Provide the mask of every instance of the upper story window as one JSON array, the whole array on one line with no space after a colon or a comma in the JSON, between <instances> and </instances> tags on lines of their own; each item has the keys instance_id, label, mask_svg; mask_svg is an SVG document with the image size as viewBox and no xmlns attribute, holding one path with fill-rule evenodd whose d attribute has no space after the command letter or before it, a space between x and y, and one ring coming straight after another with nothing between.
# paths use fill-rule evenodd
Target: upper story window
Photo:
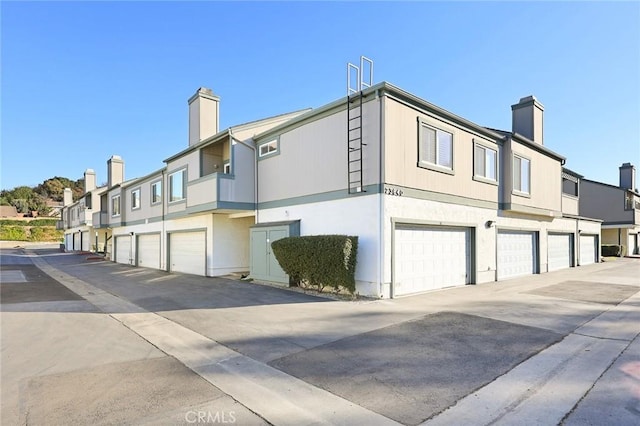
<instances>
[{"instance_id":1,"label":"upper story window","mask_svg":"<svg viewBox=\"0 0 640 426\"><path fill-rule=\"evenodd\" d=\"M186 169L182 169L169 175L169 202L179 201L185 198Z\"/></svg>"},{"instance_id":2,"label":"upper story window","mask_svg":"<svg viewBox=\"0 0 640 426\"><path fill-rule=\"evenodd\" d=\"M141 208L140 189L136 189L131 192L131 208L132 210Z\"/></svg>"},{"instance_id":3,"label":"upper story window","mask_svg":"<svg viewBox=\"0 0 640 426\"><path fill-rule=\"evenodd\" d=\"M259 157L265 157L271 155L273 155L278 152L278 140L276 139L271 141L261 144L258 149L259 149Z\"/></svg>"},{"instance_id":4,"label":"upper story window","mask_svg":"<svg viewBox=\"0 0 640 426\"><path fill-rule=\"evenodd\" d=\"M526 194L530 194L530 160L519 156L514 155L513 160L513 189L518 192Z\"/></svg>"},{"instance_id":5,"label":"upper story window","mask_svg":"<svg viewBox=\"0 0 640 426\"><path fill-rule=\"evenodd\" d=\"M493 181L497 180L498 167L497 162L497 151L482 145L476 144L474 146L474 176Z\"/></svg>"},{"instance_id":6,"label":"upper story window","mask_svg":"<svg viewBox=\"0 0 640 426\"><path fill-rule=\"evenodd\" d=\"M629 192L625 192L625 210L629 210L638 209L640 210L640 198Z\"/></svg>"},{"instance_id":7,"label":"upper story window","mask_svg":"<svg viewBox=\"0 0 640 426\"><path fill-rule=\"evenodd\" d=\"M569 195L574 197L578 197L579 189L578 178L564 172L562 174L562 194Z\"/></svg>"},{"instance_id":8,"label":"upper story window","mask_svg":"<svg viewBox=\"0 0 640 426\"><path fill-rule=\"evenodd\" d=\"M423 122L419 122L419 166L437 166L436 170L441 168L453 171L453 136L452 134L430 126Z\"/></svg>"},{"instance_id":9,"label":"upper story window","mask_svg":"<svg viewBox=\"0 0 640 426\"><path fill-rule=\"evenodd\" d=\"M151 203L154 204L160 203L162 200L162 181L158 181L151 184Z\"/></svg>"},{"instance_id":10,"label":"upper story window","mask_svg":"<svg viewBox=\"0 0 640 426\"><path fill-rule=\"evenodd\" d=\"M225 163L224 162L223 169L223 173L228 174L232 173L231 172L231 166L229 162Z\"/></svg>"},{"instance_id":11,"label":"upper story window","mask_svg":"<svg viewBox=\"0 0 640 426\"><path fill-rule=\"evenodd\" d=\"M111 216L113 217L120 216L120 195L117 195L112 197L111 202Z\"/></svg>"}]
</instances>

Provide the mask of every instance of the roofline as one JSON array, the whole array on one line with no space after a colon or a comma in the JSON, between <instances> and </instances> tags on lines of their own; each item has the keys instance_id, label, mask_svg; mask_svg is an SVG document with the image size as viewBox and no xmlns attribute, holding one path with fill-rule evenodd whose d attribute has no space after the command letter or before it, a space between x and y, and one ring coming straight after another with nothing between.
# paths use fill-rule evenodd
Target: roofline
<instances>
[{"instance_id":1,"label":"roofline","mask_svg":"<svg viewBox=\"0 0 640 426\"><path fill-rule=\"evenodd\" d=\"M588 182L608 187L622 191L627 191L631 192L636 195L640 196L640 193L632 189L624 188L610 184L593 180L585 178L582 179L583 182Z\"/></svg>"},{"instance_id":2,"label":"roofline","mask_svg":"<svg viewBox=\"0 0 640 426\"><path fill-rule=\"evenodd\" d=\"M580 179L584 178L584 176L579 174L576 172L572 170L565 167L563 167L562 170L568 174L569 174L576 177Z\"/></svg>"},{"instance_id":3,"label":"roofline","mask_svg":"<svg viewBox=\"0 0 640 426\"><path fill-rule=\"evenodd\" d=\"M144 176L127 181L120 184L121 188L126 188L131 186L136 183L139 182L141 183L149 179L166 170L168 168L165 166L161 168Z\"/></svg>"},{"instance_id":4,"label":"roofline","mask_svg":"<svg viewBox=\"0 0 640 426\"><path fill-rule=\"evenodd\" d=\"M384 81L362 91L363 98L380 92L387 93L407 102L417 106L422 109L433 112L459 125L472 129L481 134L497 140L504 140L505 136L479 125L452 113L410 93L390 83ZM347 95L332 102L311 110L287 122L254 136L255 141L281 133L289 128L296 127L301 123L319 115L325 114L332 110L346 108Z\"/></svg>"},{"instance_id":5,"label":"roofline","mask_svg":"<svg viewBox=\"0 0 640 426\"><path fill-rule=\"evenodd\" d=\"M247 122L237 125L229 127L188 147L164 160L165 163L169 162L186 154L202 147L208 144L221 140L226 136L230 136L234 131L238 131L257 126L267 121L286 117L286 116L300 113L304 111L310 110L310 108L303 109L294 111Z\"/></svg>"},{"instance_id":6,"label":"roofline","mask_svg":"<svg viewBox=\"0 0 640 426\"><path fill-rule=\"evenodd\" d=\"M522 135L515 132L511 132L511 138L539 152L547 155L561 161L563 165L566 161L566 157L563 156L547 148L542 145L531 140Z\"/></svg>"}]
</instances>

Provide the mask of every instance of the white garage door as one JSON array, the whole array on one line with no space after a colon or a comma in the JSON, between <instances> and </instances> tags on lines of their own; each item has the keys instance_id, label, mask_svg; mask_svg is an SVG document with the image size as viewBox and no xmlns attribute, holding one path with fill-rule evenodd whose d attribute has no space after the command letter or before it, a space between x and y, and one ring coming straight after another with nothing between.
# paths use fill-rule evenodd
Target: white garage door
<instances>
[{"instance_id":1,"label":"white garage door","mask_svg":"<svg viewBox=\"0 0 640 426\"><path fill-rule=\"evenodd\" d=\"M586 265L595 263L596 259L596 236L588 235L581 235L579 240L580 242L580 265Z\"/></svg>"},{"instance_id":2,"label":"white garage door","mask_svg":"<svg viewBox=\"0 0 640 426\"><path fill-rule=\"evenodd\" d=\"M81 237L81 249L84 251L88 251L91 249L90 244L90 234L87 230L87 232L82 232Z\"/></svg>"},{"instance_id":3,"label":"white garage door","mask_svg":"<svg viewBox=\"0 0 640 426\"><path fill-rule=\"evenodd\" d=\"M571 267L572 261L572 234L548 234L548 272Z\"/></svg>"},{"instance_id":4,"label":"white garage door","mask_svg":"<svg viewBox=\"0 0 640 426\"><path fill-rule=\"evenodd\" d=\"M638 236L637 234L629 234L628 236L627 255L630 255L637 254Z\"/></svg>"},{"instance_id":5,"label":"white garage door","mask_svg":"<svg viewBox=\"0 0 640 426\"><path fill-rule=\"evenodd\" d=\"M394 236L394 295L399 296L452 286L464 285L470 282L470 266L471 252L470 233L469 229L461 228L430 227L415 225L397 225Z\"/></svg>"},{"instance_id":6,"label":"white garage door","mask_svg":"<svg viewBox=\"0 0 640 426\"><path fill-rule=\"evenodd\" d=\"M80 241L81 243L80 233L77 233L77 232L73 234L73 250L78 251L80 250Z\"/></svg>"},{"instance_id":7,"label":"white garage door","mask_svg":"<svg viewBox=\"0 0 640 426\"><path fill-rule=\"evenodd\" d=\"M160 269L160 234L150 234L146 235L139 235L137 238L137 265L139 266L157 269Z\"/></svg>"},{"instance_id":8,"label":"white garage door","mask_svg":"<svg viewBox=\"0 0 640 426\"><path fill-rule=\"evenodd\" d=\"M197 232L179 232L171 233L169 237L169 247L170 253L169 257L170 271L176 272L180 272L198 275L206 275L206 256L205 231L199 231Z\"/></svg>"},{"instance_id":9,"label":"white garage door","mask_svg":"<svg viewBox=\"0 0 640 426\"><path fill-rule=\"evenodd\" d=\"M497 248L497 276L499 280L521 276L530 275L535 273L535 237L533 232L507 231L498 231Z\"/></svg>"},{"instance_id":10,"label":"white garage door","mask_svg":"<svg viewBox=\"0 0 640 426\"><path fill-rule=\"evenodd\" d=\"M115 261L118 263L131 264L131 259L132 255L131 250L131 237L127 235L128 236L119 236L115 237Z\"/></svg>"},{"instance_id":11,"label":"white garage door","mask_svg":"<svg viewBox=\"0 0 640 426\"><path fill-rule=\"evenodd\" d=\"M66 234L65 237L65 242L66 250L68 251L72 251L73 249L73 235L71 234Z\"/></svg>"}]
</instances>

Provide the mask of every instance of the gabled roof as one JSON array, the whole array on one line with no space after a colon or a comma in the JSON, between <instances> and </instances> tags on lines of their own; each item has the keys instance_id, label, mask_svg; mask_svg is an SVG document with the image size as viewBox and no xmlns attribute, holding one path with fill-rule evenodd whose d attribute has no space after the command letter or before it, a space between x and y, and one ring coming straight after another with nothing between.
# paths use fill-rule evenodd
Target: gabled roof
<instances>
[{"instance_id":1,"label":"gabled roof","mask_svg":"<svg viewBox=\"0 0 640 426\"><path fill-rule=\"evenodd\" d=\"M582 181L599 185L612 189L616 189L625 192L627 191L632 193L640 197L640 193L632 189L624 188L617 186L589 179L583 178Z\"/></svg>"},{"instance_id":2,"label":"gabled roof","mask_svg":"<svg viewBox=\"0 0 640 426\"><path fill-rule=\"evenodd\" d=\"M236 131L245 130L261 125L269 121L275 121L281 119L285 119L289 116L293 118L310 110L310 108L304 109L260 119L229 127L179 152L164 160L165 163L169 162L186 154L222 139Z\"/></svg>"}]
</instances>

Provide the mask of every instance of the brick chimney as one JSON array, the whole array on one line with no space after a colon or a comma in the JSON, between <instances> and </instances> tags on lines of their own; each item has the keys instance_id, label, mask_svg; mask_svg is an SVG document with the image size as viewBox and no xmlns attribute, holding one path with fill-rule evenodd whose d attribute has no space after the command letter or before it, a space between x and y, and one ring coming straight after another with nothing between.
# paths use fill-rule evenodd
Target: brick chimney
<instances>
[{"instance_id":1,"label":"brick chimney","mask_svg":"<svg viewBox=\"0 0 640 426\"><path fill-rule=\"evenodd\" d=\"M620 188L626 189L635 190L636 186L636 171L634 166L630 163L623 163L619 168L620 177L619 178L619 184Z\"/></svg>"},{"instance_id":2,"label":"brick chimney","mask_svg":"<svg viewBox=\"0 0 640 426\"><path fill-rule=\"evenodd\" d=\"M521 135L539 144L543 145L543 122L544 106L533 96L529 96L520 99L518 103L511 106L512 112L512 131Z\"/></svg>"},{"instance_id":3,"label":"brick chimney","mask_svg":"<svg viewBox=\"0 0 640 426\"><path fill-rule=\"evenodd\" d=\"M67 206L73 203L73 194L71 189L69 188L64 188L63 193L63 206Z\"/></svg>"},{"instance_id":4,"label":"brick chimney","mask_svg":"<svg viewBox=\"0 0 640 426\"><path fill-rule=\"evenodd\" d=\"M113 155L107 162L108 182L108 188L121 183L124 181L124 162L121 157L117 155Z\"/></svg>"},{"instance_id":5,"label":"brick chimney","mask_svg":"<svg viewBox=\"0 0 640 426\"><path fill-rule=\"evenodd\" d=\"M220 98L214 95L211 89L201 87L196 92L188 101L189 109L189 146L196 144L202 140L214 135L218 132L219 117L219 106Z\"/></svg>"},{"instance_id":6,"label":"brick chimney","mask_svg":"<svg viewBox=\"0 0 640 426\"><path fill-rule=\"evenodd\" d=\"M96 189L96 174L94 170L92 169L87 169L84 173L84 193L86 194L95 189Z\"/></svg>"}]
</instances>

